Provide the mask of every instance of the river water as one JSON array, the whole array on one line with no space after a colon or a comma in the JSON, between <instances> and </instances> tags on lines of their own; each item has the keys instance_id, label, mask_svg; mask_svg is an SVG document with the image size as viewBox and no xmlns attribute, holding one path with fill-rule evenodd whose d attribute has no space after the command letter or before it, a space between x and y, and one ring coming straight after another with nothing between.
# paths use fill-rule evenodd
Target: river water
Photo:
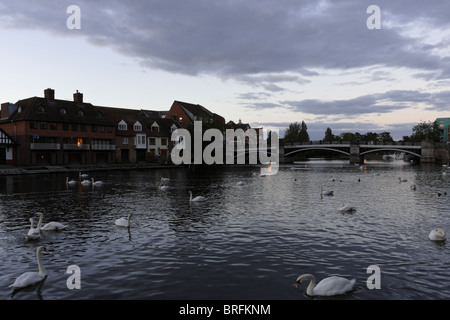
<instances>
[{"instance_id":1,"label":"river water","mask_svg":"<svg viewBox=\"0 0 450 320\"><path fill-rule=\"evenodd\" d=\"M158 299L163 300L230 299L297 300L312 299L305 294L306 283L295 289L295 280L299 274L312 273L319 280L332 274L356 279L355 289L338 299L450 299L450 257L448 244L431 242L427 237L431 229L438 227L450 232L450 194L450 169L439 165L412 165L404 162L372 163L358 166L339 161L314 161L282 166L276 175L261 177L259 168L242 166L212 167L194 170L184 168L89 172L90 176L105 183L100 187L66 186L65 177L78 178L72 174L43 174L0 177L0 299ZM35 252L38 245L45 245L48 251L41 256L48 275L42 286L20 291L11 296L12 289L7 287L24 271L37 271ZM67 229L57 232L43 230L40 240L28 241L24 238L30 226L28 219L38 211L43 213L43 222L58 221L68 225ZM72 273L67 273L67 268L73 265L80 267L80 289L69 289L67 282ZM367 280L371 275L367 268L374 265L379 267L378 289L368 289ZM114 220L133 212L130 228L116 227ZM206 202L190 204L189 191L207 197ZM344 203L356 206L357 212L341 213L336 209ZM320 196L320 188L335 191L333 196ZM160 190L162 176L168 178L168 190ZM410 188L413 183L418 187L415 191ZM399 177L408 181L400 183Z\"/></svg>"}]
</instances>

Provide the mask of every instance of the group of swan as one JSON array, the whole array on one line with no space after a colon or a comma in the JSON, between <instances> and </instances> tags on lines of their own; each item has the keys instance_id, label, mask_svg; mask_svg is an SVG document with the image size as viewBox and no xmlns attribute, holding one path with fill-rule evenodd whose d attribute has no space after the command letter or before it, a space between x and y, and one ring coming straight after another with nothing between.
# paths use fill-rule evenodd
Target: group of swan
<instances>
[{"instance_id":1,"label":"group of swan","mask_svg":"<svg viewBox=\"0 0 450 320\"><path fill-rule=\"evenodd\" d=\"M35 216L39 216L39 221L36 228L34 226L34 221L33 217L29 219L29 220L31 224L30 228L26 236L25 236L27 240L35 240L40 238L41 237L40 232L41 230L48 231L57 231L65 229L67 226L61 223L53 221L46 223L43 227L42 225L43 217L43 213L39 212L35 214Z\"/></svg>"},{"instance_id":2,"label":"group of swan","mask_svg":"<svg viewBox=\"0 0 450 320\"><path fill-rule=\"evenodd\" d=\"M88 174L83 174L80 172L79 171L79 176L80 184L84 186L90 186L88 185L97 186L102 186L104 182L100 181L95 181L94 178L88 179ZM77 181L72 179L70 181L68 176L67 178L66 176L66 185L70 186L74 186L77 185L78 182Z\"/></svg>"},{"instance_id":3,"label":"group of swan","mask_svg":"<svg viewBox=\"0 0 450 320\"><path fill-rule=\"evenodd\" d=\"M89 179L91 180L87 179L83 180L79 183L82 184L84 186L90 186L88 185L97 186L102 186L103 184L103 182L101 181L95 181L94 178Z\"/></svg>"},{"instance_id":4,"label":"group of swan","mask_svg":"<svg viewBox=\"0 0 450 320\"><path fill-rule=\"evenodd\" d=\"M342 206L337 208L338 211L343 212L351 213L356 211L356 209L354 206L346 205L343 202ZM322 199L324 195L325 196L332 196L334 195L334 191L332 190L323 190L323 187L320 187L320 195Z\"/></svg>"},{"instance_id":5,"label":"group of swan","mask_svg":"<svg viewBox=\"0 0 450 320\"><path fill-rule=\"evenodd\" d=\"M306 290L306 294L309 296L331 296L344 294L353 290L355 283L355 279L349 280L345 278L336 276L327 277L322 280L316 285L315 277L311 274L303 274L298 277L296 281L296 288L298 288L301 282L305 280L309 280L310 282ZM444 230L440 228L437 228L430 231L429 236L428 236L430 240L435 241L442 241L446 240L446 234Z\"/></svg>"}]
</instances>

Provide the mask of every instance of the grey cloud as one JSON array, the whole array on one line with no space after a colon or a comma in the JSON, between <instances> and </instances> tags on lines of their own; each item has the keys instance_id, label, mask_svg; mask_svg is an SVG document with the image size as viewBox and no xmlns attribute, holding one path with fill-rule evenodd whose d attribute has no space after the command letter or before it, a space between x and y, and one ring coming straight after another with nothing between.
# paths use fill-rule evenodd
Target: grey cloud
<instances>
[{"instance_id":1,"label":"grey cloud","mask_svg":"<svg viewBox=\"0 0 450 320\"><path fill-rule=\"evenodd\" d=\"M332 115L353 116L365 114L371 114L388 113L393 111L412 107L418 103L424 103L438 107L449 93L442 92L433 96L432 94L409 90L392 90L384 93L364 95L351 99L343 100L325 101L314 99L309 99L297 101L283 101L282 104L295 111L318 115Z\"/></svg>"},{"instance_id":2,"label":"grey cloud","mask_svg":"<svg viewBox=\"0 0 450 320\"><path fill-rule=\"evenodd\" d=\"M79 34L97 45L108 46L124 54L139 59L143 66L184 74L206 74L236 77L247 74L295 72L304 76L314 76L314 71L307 71L316 68L331 68L344 69L375 65L411 68L439 73L441 78L450 75L450 62L432 53L436 46L424 46L419 39L404 36L401 30L394 27L378 30L367 30L366 25L368 3L357 0L345 0L337 2L296 1L286 0L210 1L162 0L125 2L121 1L92 1L80 0L76 2L82 10L82 30ZM8 27L43 29L60 34L68 34L64 24L67 17L65 10L72 1L7 1L0 7L1 23L7 22ZM389 19L402 26L419 18L441 28L448 26L449 4L441 0L438 5L430 5L428 1L395 1L378 0L378 4Z\"/></svg>"}]
</instances>

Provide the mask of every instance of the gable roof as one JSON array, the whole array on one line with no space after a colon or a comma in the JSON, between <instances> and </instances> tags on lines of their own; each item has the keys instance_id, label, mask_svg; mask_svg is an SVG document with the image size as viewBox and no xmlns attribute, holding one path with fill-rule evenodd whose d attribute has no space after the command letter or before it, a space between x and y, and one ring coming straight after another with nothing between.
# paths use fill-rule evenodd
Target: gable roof
<instances>
[{"instance_id":1,"label":"gable roof","mask_svg":"<svg viewBox=\"0 0 450 320\"><path fill-rule=\"evenodd\" d=\"M175 101L183 110L189 117L192 122L198 118L213 118L213 113L204 107L198 104L193 104L185 102L179 101Z\"/></svg>"}]
</instances>

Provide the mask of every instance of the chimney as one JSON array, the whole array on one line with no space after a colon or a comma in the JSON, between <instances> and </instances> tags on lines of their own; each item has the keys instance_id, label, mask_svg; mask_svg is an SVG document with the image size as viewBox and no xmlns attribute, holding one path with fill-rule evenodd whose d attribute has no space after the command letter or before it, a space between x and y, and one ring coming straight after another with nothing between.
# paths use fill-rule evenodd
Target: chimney
<instances>
[{"instance_id":1,"label":"chimney","mask_svg":"<svg viewBox=\"0 0 450 320\"><path fill-rule=\"evenodd\" d=\"M74 102L81 103L83 103L83 94L78 92L78 91L77 89L76 93L73 94Z\"/></svg>"},{"instance_id":2,"label":"chimney","mask_svg":"<svg viewBox=\"0 0 450 320\"><path fill-rule=\"evenodd\" d=\"M50 102L51 102L55 100L55 91L53 89L49 88L48 87L45 91L44 89L44 97Z\"/></svg>"},{"instance_id":3,"label":"chimney","mask_svg":"<svg viewBox=\"0 0 450 320\"><path fill-rule=\"evenodd\" d=\"M5 119L9 118L10 115L18 109L18 106L14 104L8 102L6 103L2 103L1 106L1 119Z\"/></svg>"}]
</instances>

